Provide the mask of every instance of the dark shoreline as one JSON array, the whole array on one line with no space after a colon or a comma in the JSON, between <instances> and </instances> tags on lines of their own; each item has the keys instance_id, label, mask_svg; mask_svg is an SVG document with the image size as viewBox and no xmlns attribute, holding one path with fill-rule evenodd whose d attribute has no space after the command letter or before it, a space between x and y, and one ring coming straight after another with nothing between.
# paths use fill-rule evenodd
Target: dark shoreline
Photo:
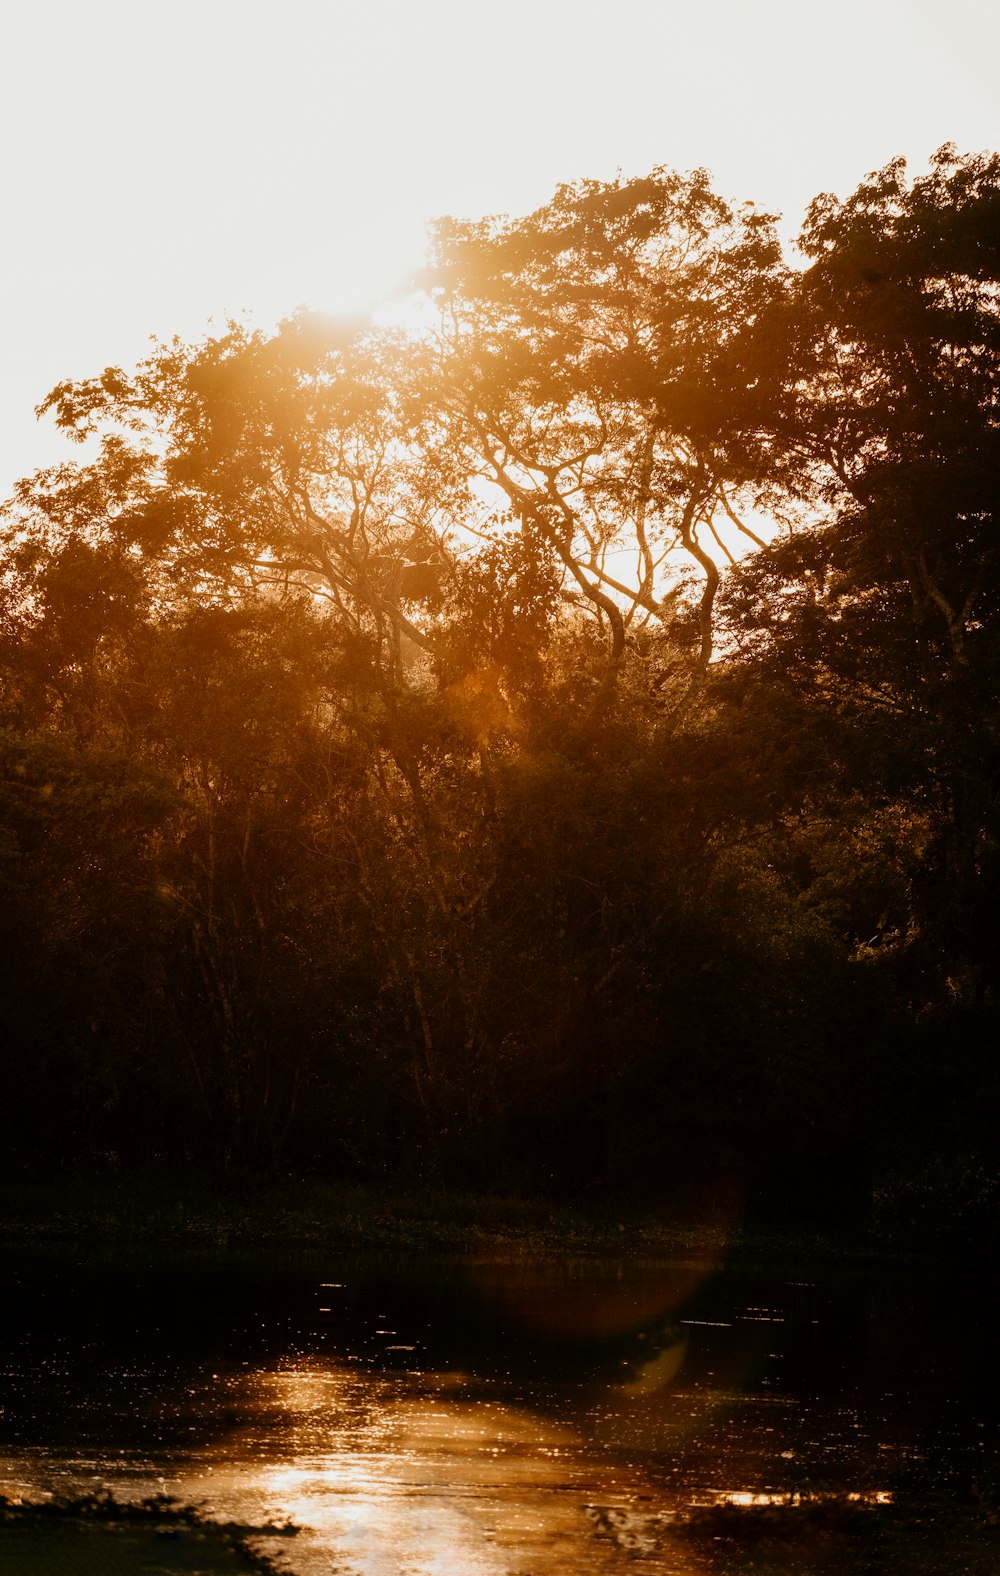
<instances>
[{"instance_id":1,"label":"dark shoreline","mask_svg":"<svg viewBox=\"0 0 1000 1576\"><path fill-rule=\"evenodd\" d=\"M759 1576L851 1569L859 1574L906 1568L916 1576L938 1576L944 1560L971 1576L985 1576L996 1568L998 1530L996 1513L983 1506L936 1504L919 1507L855 1503L849 1495L809 1495L765 1508L697 1505L650 1530L712 1550L717 1570ZM95 1553L124 1558L131 1552L137 1572L155 1555L158 1570L191 1571L193 1560L213 1559L214 1569L271 1576L280 1569L263 1544L295 1537L300 1528L290 1523L258 1527L217 1521L196 1508L165 1496L133 1504L107 1494L26 1503L0 1496L0 1548L19 1532L29 1542L4 1549L8 1556L30 1551L32 1569L64 1569L67 1559L78 1561L82 1551L93 1554L94 1534L104 1535ZM610 1537L614 1523L597 1511L598 1536ZM119 1546L130 1536L135 1549Z\"/></svg>"},{"instance_id":2,"label":"dark shoreline","mask_svg":"<svg viewBox=\"0 0 1000 1576\"><path fill-rule=\"evenodd\" d=\"M0 1184L0 1242L8 1246L71 1245L110 1249L155 1247L183 1250L365 1249L529 1256L560 1253L696 1255L726 1260L816 1259L833 1262L917 1262L950 1257L949 1244L905 1242L854 1226L837 1229L748 1223L737 1209L720 1210L691 1204L650 1206L581 1204L423 1188L382 1189L298 1179L211 1182L149 1173Z\"/></svg>"}]
</instances>

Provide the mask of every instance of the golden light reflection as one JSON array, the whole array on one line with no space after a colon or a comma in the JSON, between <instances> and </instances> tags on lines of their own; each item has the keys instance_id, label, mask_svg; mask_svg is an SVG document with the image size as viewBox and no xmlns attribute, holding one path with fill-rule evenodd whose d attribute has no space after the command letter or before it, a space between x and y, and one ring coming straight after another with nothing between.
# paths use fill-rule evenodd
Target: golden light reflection
<instances>
[{"instance_id":1,"label":"golden light reflection","mask_svg":"<svg viewBox=\"0 0 1000 1576\"><path fill-rule=\"evenodd\" d=\"M721 1491L704 1503L716 1506L729 1505L742 1508L765 1507L797 1507L811 1503L812 1496L796 1493L763 1492L744 1490ZM849 1504L886 1505L893 1503L894 1494L887 1490L873 1490L864 1492L848 1492L838 1498Z\"/></svg>"},{"instance_id":2,"label":"golden light reflection","mask_svg":"<svg viewBox=\"0 0 1000 1576\"><path fill-rule=\"evenodd\" d=\"M261 1462L257 1490L274 1513L308 1530L295 1544L295 1562L321 1549L360 1576L410 1570L425 1576L500 1576L513 1570L531 1570L534 1576L608 1576L654 1535L662 1542L666 1520L649 1515L649 1486L632 1468L596 1453L578 1429L532 1408L483 1395L483 1380L461 1373L366 1375L364 1388L357 1370L308 1363L253 1376L257 1403L264 1415L284 1409L286 1426L281 1459ZM674 1576L697 1576L704 1567L683 1553L683 1564L672 1558Z\"/></svg>"},{"instance_id":3,"label":"golden light reflection","mask_svg":"<svg viewBox=\"0 0 1000 1576\"><path fill-rule=\"evenodd\" d=\"M649 1395L661 1390L671 1383L681 1371L688 1349L688 1337L680 1336L660 1350L651 1354L650 1359L639 1365L635 1377L619 1387L623 1393L634 1396Z\"/></svg>"},{"instance_id":4,"label":"golden light reflection","mask_svg":"<svg viewBox=\"0 0 1000 1576\"><path fill-rule=\"evenodd\" d=\"M467 1483L492 1482L516 1460L520 1476L550 1482L559 1472L554 1462L580 1448L579 1432L536 1411L474 1394L472 1377L457 1372L375 1375L350 1369L307 1365L255 1375L256 1402L262 1410L279 1409L284 1415L285 1434L292 1451L310 1461L309 1471L322 1458L324 1478L341 1469L333 1450L346 1451L358 1465L351 1470L366 1473L376 1451L383 1472L389 1468L403 1480L424 1483L450 1481L457 1462Z\"/></svg>"}]
</instances>

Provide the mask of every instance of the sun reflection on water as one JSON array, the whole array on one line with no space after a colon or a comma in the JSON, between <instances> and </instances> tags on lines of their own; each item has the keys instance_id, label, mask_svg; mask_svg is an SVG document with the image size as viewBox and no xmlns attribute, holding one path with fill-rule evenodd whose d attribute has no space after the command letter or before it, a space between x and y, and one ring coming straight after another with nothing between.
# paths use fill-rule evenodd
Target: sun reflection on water
<instances>
[{"instance_id":1,"label":"sun reflection on water","mask_svg":"<svg viewBox=\"0 0 1000 1576\"><path fill-rule=\"evenodd\" d=\"M823 1389L828 1350L842 1357L848 1346L830 1342L825 1302L811 1284L772 1280L716 1294L712 1264L580 1259L557 1263L456 1264L449 1279L424 1266L401 1291L378 1263L325 1264L304 1286L295 1324L278 1303L270 1329L253 1344L216 1338L169 1372L133 1355L70 1373L40 1365L35 1379L23 1363L22 1437L33 1442L0 1461L0 1478L25 1497L110 1490L123 1501L164 1491L218 1519L261 1526L291 1520L303 1530L294 1539L262 1534L259 1547L289 1576L398 1576L612 1576L640 1566L655 1576L703 1576L729 1569L710 1539L717 1519L726 1539L742 1525L783 1534L893 1503L890 1483L905 1483L916 1423L879 1391L877 1406L862 1388ZM69 1397L79 1426L55 1433ZM239 1329L250 1328L246 1297L238 1306Z\"/></svg>"},{"instance_id":2,"label":"sun reflection on water","mask_svg":"<svg viewBox=\"0 0 1000 1576\"><path fill-rule=\"evenodd\" d=\"M521 1569L547 1576L618 1571L626 1552L641 1546L640 1520L626 1510L647 1486L629 1465L610 1462L584 1438L579 1428L534 1408L485 1393L482 1378L459 1372L369 1375L363 1385L356 1369L305 1363L254 1374L252 1384L258 1420L283 1418L280 1457L265 1450L257 1468L257 1492L273 1513L309 1530L295 1548L295 1569L323 1548L360 1576L408 1570L423 1576L495 1576ZM694 1576L701 1569L685 1555L668 1566L678 1576ZM608 1502L620 1508L609 1520Z\"/></svg>"}]
</instances>

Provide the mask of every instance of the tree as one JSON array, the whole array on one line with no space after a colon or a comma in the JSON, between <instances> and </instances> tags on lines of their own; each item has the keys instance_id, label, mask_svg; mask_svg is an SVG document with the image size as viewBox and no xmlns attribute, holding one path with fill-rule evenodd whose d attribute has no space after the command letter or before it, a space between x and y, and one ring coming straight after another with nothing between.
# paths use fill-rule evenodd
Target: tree
<instances>
[{"instance_id":1,"label":"tree","mask_svg":"<svg viewBox=\"0 0 1000 1576\"><path fill-rule=\"evenodd\" d=\"M646 178L560 187L551 203L522 220L444 221L438 226L431 288L440 308L440 328L425 380L466 471L507 509L530 539L546 545L562 567L565 597L597 619L606 640L606 659L592 702L597 717L613 693L630 633L652 620L669 629L684 603L675 565L686 558L697 575L696 673L704 675L713 652L713 613L721 560L730 555L719 526L759 540L744 513L765 500L774 465L747 418L748 369L743 346L756 319L787 285L771 218L748 207L736 214L712 192L704 171L685 177L660 168Z\"/></svg>"},{"instance_id":2,"label":"tree","mask_svg":"<svg viewBox=\"0 0 1000 1576\"><path fill-rule=\"evenodd\" d=\"M983 1048L996 1037L997 983L991 919L1000 893L1000 825L997 818L1000 622L998 386L1000 382L1000 158L937 153L928 174L909 183L901 160L870 176L846 202L819 197L810 210L802 244L810 260L792 297L772 319L760 362L776 441L800 457L805 486L824 507L815 524L747 559L729 579L727 613L733 657L718 687L772 752L766 765L773 804L782 805L803 858L800 879L835 917L860 970L879 974L895 1002L884 1050L893 1144L909 1165L931 1133L965 1151L984 1145L1000 1094ZM779 730L785 739L783 768L772 753Z\"/></svg>"},{"instance_id":3,"label":"tree","mask_svg":"<svg viewBox=\"0 0 1000 1576\"><path fill-rule=\"evenodd\" d=\"M869 588L896 586L904 593L925 678L964 668L996 612L997 558L995 519L1000 436L996 414L1000 342L997 290L1000 273L1000 155L964 156L948 145L935 154L930 173L908 184L903 159L873 174L844 203L825 195L812 203L800 244L810 263L782 317L769 325L781 347L765 358L785 386L783 439L810 464L822 466L825 496L838 512L840 585L849 576L861 596Z\"/></svg>"},{"instance_id":4,"label":"tree","mask_svg":"<svg viewBox=\"0 0 1000 1576\"><path fill-rule=\"evenodd\" d=\"M724 205L700 173L567 186L527 218L439 224L429 290L434 324L406 333L297 315L270 336L235 325L197 345L160 345L140 367L56 388L44 406L70 434L97 440L96 453L24 481L4 525L0 633L4 704L0 792L8 825L0 856L17 976L8 996L23 1106L39 1123L45 1088L22 1049L34 1039L57 1090L86 1089L66 1144L91 1153L132 1144L272 1163L284 1157L375 1177L394 1167L453 1181L628 1191L715 1172L820 1196L837 1208L847 1172L868 1178L894 1101L927 1117L937 1071L997 1106L976 1056L997 1001L990 923L998 893L997 758L997 160L944 153L912 186L893 164L844 202L818 198L808 216L801 273L783 267L769 216ZM793 528L764 546L758 513ZM740 536L757 549L724 571Z\"/></svg>"}]
</instances>

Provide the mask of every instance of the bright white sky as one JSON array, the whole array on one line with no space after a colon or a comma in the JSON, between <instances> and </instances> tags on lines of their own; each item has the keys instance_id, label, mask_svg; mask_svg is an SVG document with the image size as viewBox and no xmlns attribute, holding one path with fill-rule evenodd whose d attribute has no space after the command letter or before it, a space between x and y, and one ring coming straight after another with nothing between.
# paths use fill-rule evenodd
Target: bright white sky
<instances>
[{"instance_id":1,"label":"bright white sky","mask_svg":"<svg viewBox=\"0 0 1000 1576\"><path fill-rule=\"evenodd\" d=\"M302 304L336 313L374 304L422 257L424 221L443 213L525 212L545 201L561 180L643 173L656 164L710 168L720 193L781 210L794 234L808 199L823 189L846 195L864 174L902 152L920 169L942 141L955 140L963 151L1000 147L1000 5L993 0L634 0L210 0L19 0L0 27L0 201L7 230L0 260L0 497L15 477L72 450L31 412L54 382L141 358L151 335L196 337L231 313L270 323Z\"/></svg>"}]
</instances>

